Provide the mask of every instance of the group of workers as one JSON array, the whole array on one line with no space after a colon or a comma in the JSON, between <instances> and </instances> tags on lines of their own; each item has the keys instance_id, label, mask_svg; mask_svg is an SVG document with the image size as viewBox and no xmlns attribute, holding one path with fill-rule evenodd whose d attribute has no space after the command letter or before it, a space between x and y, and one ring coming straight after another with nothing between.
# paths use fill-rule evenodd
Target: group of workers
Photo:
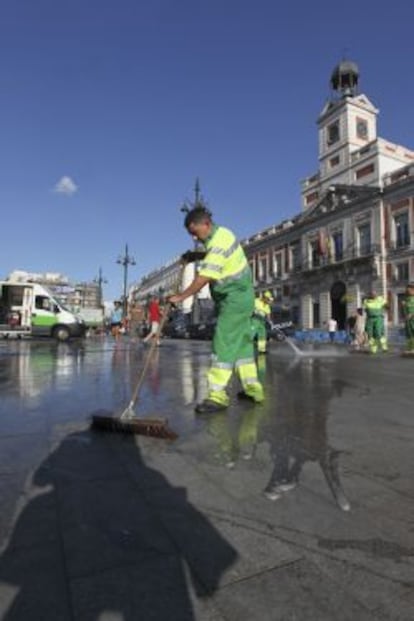
<instances>
[{"instance_id":1,"label":"group of workers","mask_svg":"<svg viewBox=\"0 0 414 621\"><path fill-rule=\"evenodd\" d=\"M208 397L196 406L196 411L200 413L216 412L229 406L229 397L226 390L233 372L237 373L243 389L238 394L238 398L246 398L260 404L264 399L264 389L258 377L254 349L254 337L257 337L257 353L266 353L267 335L266 324L271 315L272 294L266 290L255 300L252 276L245 253L232 231L215 223L209 210L199 205L186 214L184 225L190 235L204 246L206 252L193 257L191 252L182 255L183 261L199 260L199 267L193 280L181 293L169 297L170 303L177 304L198 293L208 283L216 307L217 321L212 343L212 362L207 375L208 385ZM379 348L383 351L387 350L384 321L385 299L373 290L364 301L363 310L366 315L365 327L370 353L376 353ZM414 352L414 283L409 283L403 305L408 350Z\"/></svg>"},{"instance_id":2,"label":"group of workers","mask_svg":"<svg viewBox=\"0 0 414 621\"><path fill-rule=\"evenodd\" d=\"M181 257L183 263L198 261L198 267L193 280L182 292L169 296L168 302L173 305L179 304L189 297L197 294L205 285L209 285L212 298L216 308L217 321L212 341L212 362L207 374L208 396L194 408L199 413L213 413L227 408L230 401L227 388L233 373L238 375L242 388L237 397L257 403L263 402L265 397L263 386L258 376L253 340L257 338L257 353L266 353L267 337L266 325L271 316L272 294L266 290L255 299L252 275L244 250L232 231L215 223L209 210L203 206L197 206L186 213L184 226L193 239L203 244L204 252L185 252ZM380 348L385 351L387 346L384 330L384 317L385 299L372 291L363 304L366 315L365 331L367 335L370 350L373 354ZM408 348L414 352L414 283L410 283L404 303ZM159 316L151 318L153 327L147 339L158 337Z\"/></svg>"}]
</instances>

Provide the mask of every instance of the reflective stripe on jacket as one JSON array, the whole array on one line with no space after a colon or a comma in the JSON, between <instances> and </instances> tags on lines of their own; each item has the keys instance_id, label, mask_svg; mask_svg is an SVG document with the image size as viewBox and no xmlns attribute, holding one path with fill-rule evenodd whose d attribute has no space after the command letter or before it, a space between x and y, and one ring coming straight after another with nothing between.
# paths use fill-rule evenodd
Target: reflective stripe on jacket
<instances>
[{"instance_id":1,"label":"reflective stripe on jacket","mask_svg":"<svg viewBox=\"0 0 414 621\"><path fill-rule=\"evenodd\" d=\"M233 233L227 228L215 225L212 234L204 243L207 253L200 265L198 273L212 280L211 287L213 292L218 294L227 292L228 288L240 281L247 279L251 282L251 273L249 265L243 249Z\"/></svg>"}]
</instances>

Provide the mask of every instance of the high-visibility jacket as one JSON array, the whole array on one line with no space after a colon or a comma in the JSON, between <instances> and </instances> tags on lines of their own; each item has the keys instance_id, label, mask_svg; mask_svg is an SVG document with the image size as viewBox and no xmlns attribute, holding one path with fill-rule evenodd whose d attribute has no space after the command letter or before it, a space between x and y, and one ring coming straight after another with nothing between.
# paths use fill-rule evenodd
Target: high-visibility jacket
<instances>
[{"instance_id":1,"label":"high-visibility jacket","mask_svg":"<svg viewBox=\"0 0 414 621\"><path fill-rule=\"evenodd\" d=\"M264 321L270 319L271 313L271 307L269 303L265 301L260 297L255 298L254 311L253 316Z\"/></svg>"},{"instance_id":2,"label":"high-visibility jacket","mask_svg":"<svg viewBox=\"0 0 414 621\"><path fill-rule=\"evenodd\" d=\"M376 317L382 317L384 312L384 307L386 306L386 302L383 296L377 296L374 298L369 298L365 300L362 307L366 310L367 316L370 319Z\"/></svg>"},{"instance_id":3,"label":"high-visibility jacket","mask_svg":"<svg viewBox=\"0 0 414 621\"><path fill-rule=\"evenodd\" d=\"M211 234L204 242L207 253L199 266L198 273L212 280L210 287L212 296L215 301L220 300L233 290L244 290L252 288L251 270L244 252L232 231L224 227L213 225L213 229Z\"/></svg>"}]
</instances>

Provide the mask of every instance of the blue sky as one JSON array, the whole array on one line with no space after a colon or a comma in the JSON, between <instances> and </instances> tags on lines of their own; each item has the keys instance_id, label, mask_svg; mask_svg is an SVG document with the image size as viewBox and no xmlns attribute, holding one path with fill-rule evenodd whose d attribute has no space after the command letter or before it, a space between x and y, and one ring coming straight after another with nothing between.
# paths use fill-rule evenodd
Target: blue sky
<instances>
[{"instance_id":1,"label":"blue sky","mask_svg":"<svg viewBox=\"0 0 414 621\"><path fill-rule=\"evenodd\" d=\"M414 149L413 122L414 83L412 79L414 3L396 0L385 9L373 0L351 0L346 3L252 0L3 0L0 9L0 197L1 211L0 278L14 269L62 272L75 280L92 280L101 268L108 282L103 288L106 300L122 294L123 270L115 261L127 244L137 263L128 270L130 283L192 246L184 230L179 209L185 199L192 199L195 178L199 176L202 192L218 222L231 228L242 238L300 211L300 180L318 169L316 120L330 92L329 79L334 66L344 57L354 60L360 68L360 88L380 110L378 135Z\"/></svg>"}]
</instances>

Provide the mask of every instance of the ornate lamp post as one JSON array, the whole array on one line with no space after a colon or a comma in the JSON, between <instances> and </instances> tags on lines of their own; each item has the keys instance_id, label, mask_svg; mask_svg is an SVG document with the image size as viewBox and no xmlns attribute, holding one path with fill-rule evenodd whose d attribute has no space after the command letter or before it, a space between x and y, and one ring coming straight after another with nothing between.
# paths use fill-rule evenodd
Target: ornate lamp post
<instances>
[{"instance_id":1,"label":"ornate lamp post","mask_svg":"<svg viewBox=\"0 0 414 621\"><path fill-rule=\"evenodd\" d=\"M128 243L125 247L125 252L123 256L119 256L116 262L123 266L123 317L125 318L127 315L127 289L128 269L128 265L136 265L135 259L129 254L128 249Z\"/></svg>"},{"instance_id":2,"label":"ornate lamp post","mask_svg":"<svg viewBox=\"0 0 414 621\"><path fill-rule=\"evenodd\" d=\"M184 213L187 213L191 210L197 207L208 207L204 200L201 194L200 185L199 179L197 177L195 181L194 192L194 201L185 201L179 210ZM200 303L197 293L193 297L193 306L191 314L191 320L193 324L197 324L200 320ZM200 248L200 243L196 240L194 242L194 251Z\"/></svg>"},{"instance_id":3,"label":"ornate lamp post","mask_svg":"<svg viewBox=\"0 0 414 621\"><path fill-rule=\"evenodd\" d=\"M94 282L98 284L98 288L99 306L102 307L103 305L103 290L102 285L107 283L108 282L104 276L102 274L102 269L103 268L99 267L98 277L94 278Z\"/></svg>"}]
</instances>

